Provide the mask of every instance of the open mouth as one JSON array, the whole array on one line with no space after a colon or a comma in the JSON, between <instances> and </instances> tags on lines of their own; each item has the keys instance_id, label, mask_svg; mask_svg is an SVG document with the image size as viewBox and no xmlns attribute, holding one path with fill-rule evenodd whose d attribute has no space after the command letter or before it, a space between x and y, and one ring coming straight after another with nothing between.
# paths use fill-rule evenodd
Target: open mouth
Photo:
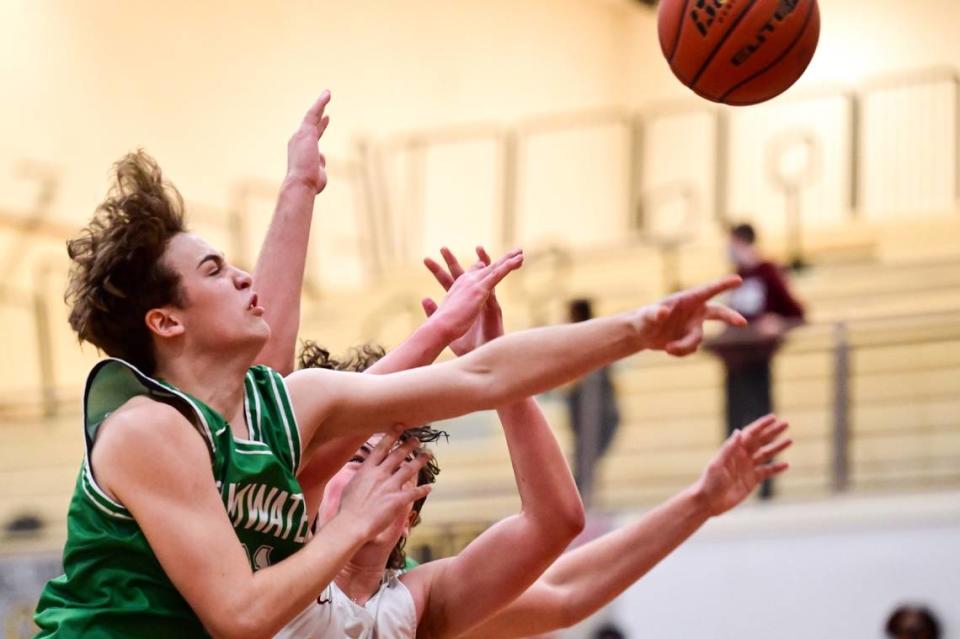
<instances>
[{"instance_id":1,"label":"open mouth","mask_svg":"<svg viewBox=\"0 0 960 639\"><path fill-rule=\"evenodd\" d=\"M253 294L248 305L248 310L252 310L258 307L257 303L258 301L258 296L255 294Z\"/></svg>"}]
</instances>

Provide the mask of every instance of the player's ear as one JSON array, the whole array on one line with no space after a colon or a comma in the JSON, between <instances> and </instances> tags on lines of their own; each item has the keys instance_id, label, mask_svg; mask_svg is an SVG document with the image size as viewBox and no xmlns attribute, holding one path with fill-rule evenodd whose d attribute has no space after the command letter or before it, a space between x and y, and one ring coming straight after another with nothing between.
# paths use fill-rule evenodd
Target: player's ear
<instances>
[{"instance_id":1,"label":"player's ear","mask_svg":"<svg viewBox=\"0 0 960 639\"><path fill-rule=\"evenodd\" d=\"M403 531L404 538L408 536L411 530L416 524L419 517L419 513L415 510L411 510L406 519Z\"/></svg>"},{"instance_id":2,"label":"player's ear","mask_svg":"<svg viewBox=\"0 0 960 639\"><path fill-rule=\"evenodd\" d=\"M185 328L176 315L174 311L170 306L151 309L145 314L144 321L150 331L157 336L167 338L172 338L184 334Z\"/></svg>"}]
</instances>

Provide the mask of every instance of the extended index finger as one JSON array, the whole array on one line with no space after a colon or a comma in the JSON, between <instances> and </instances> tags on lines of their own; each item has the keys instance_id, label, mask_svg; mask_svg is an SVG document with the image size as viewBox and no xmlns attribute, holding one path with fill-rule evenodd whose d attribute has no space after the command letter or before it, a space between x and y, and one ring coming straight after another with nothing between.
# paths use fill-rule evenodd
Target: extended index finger
<instances>
[{"instance_id":1,"label":"extended index finger","mask_svg":"<svg viewBox=\"0 0 960 639\"><path fill-rule=\"evenodd\" d=\"M742 282L742 278L737 275L729 275L710 283L693 289L689 292L696 301L703 303L720 294L739 287Z\"/></svg>"},{"instance_id":2,"label":"extended index finger","mask_svg":"<svg viewBox=\"0 0 960 639\"><path fill-rule=\"evenodd\" d=\"M303 123L318 126L324 114L324 111L331 98L331 94L329 90L324 90L319 97L305 114Z\"/></svg>"},{"instance_id":3,"label":"extended index finger","mask_svg":"<svg viewBox=\"0 0 960 639\"><path fill-rule=\"evenodd\" d=\"M514 249L500 258L490 266L486 268L487 272L483 278L484 283L488 284L492 290L508 273L521 267L523 263L524 257L522 250L518 249Z\"/></svg>"}]
</instances>

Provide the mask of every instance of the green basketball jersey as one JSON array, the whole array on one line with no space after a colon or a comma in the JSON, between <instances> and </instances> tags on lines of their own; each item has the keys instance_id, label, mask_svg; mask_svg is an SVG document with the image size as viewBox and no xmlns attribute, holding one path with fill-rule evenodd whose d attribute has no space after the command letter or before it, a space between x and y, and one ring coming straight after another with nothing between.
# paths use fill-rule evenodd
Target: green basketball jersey
<instances>
[{"instance_id":1,"label":"green basketball jersey","mask_svg":"<svg viewBox=\"0 0 960 639\"><path fill-rule=\"evenodd\" d=\"M304 545L309 524L303 497L296 475L302 452L299 432L281 375L263 366L252 367L245 377L245 411L250 440L237 439L222 415L176 388L150 378L122 360L108 359L96 364L88 378L84 395L84 424L86 452L68 512L68 535L63 554L64 575L49 582L41 594L35 619L41 630L39 637L91 637L184 638L208 636L196 615L169 580L137 523L124 506L108 496L98 485L90 462L97 429L110 414L134 396L144 395L171 405L191 420L208 445L214 477L229 517L255 571L286 558Z\"/></svg>"}]
</instances>

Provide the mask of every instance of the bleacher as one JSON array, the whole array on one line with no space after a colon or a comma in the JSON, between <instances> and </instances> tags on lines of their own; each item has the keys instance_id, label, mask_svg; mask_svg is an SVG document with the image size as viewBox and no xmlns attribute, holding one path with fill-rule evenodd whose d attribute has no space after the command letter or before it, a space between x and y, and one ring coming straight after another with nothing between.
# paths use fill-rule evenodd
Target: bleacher
<instances>
[{"instance_id":1,"label":"bleacher","mask_svg":"<svg viewBox=\"0 0 960 639\"><path fill-rule=\"evenodd\" d=\"M838 234L826 234L821 247L812 235L808 246L815 266L793 276L793 285L809 307L812 325L796 330L776 361L776 407L792 424L791 472L777 484L779 499L822 499L833 490L834 366L838 322L843 322L850 350L849 405L849 490L862 491L955 487L960 483L960 264L960 255L906 255L897 241L905 231L880 226L871 230L867 241L862 229L850 235L850 251L844 252ZM675 361L658 354L641 354L614 367L623 420L617 438L599 470L597 507L604 510L643 508L694 481L719 443L723 429L722 368L708 354ZM70 354L71 338L58 314L56 387L46 416L32 372L17 378L16 392L7 391L0 406L4 443L0 451L0 525L22 514L38 514L46 524L40 535L3 538L3 552L55 548L63 542L68 502L82 455L79 409L80 382L94 354ZM501 294L510 330L559 319L564 298L590 293L601 312L613 312L643 303L663 293L662 265L656 250L635 244L570 256L563 266L534 258ZM483 413L450 424L451 440L437 448L443 471L425 513L426 522L416 539L449 540L517 510L518 502L506 450L494 414ZM393 346L419 321L418 299L431 291L428 276L409 266L375 290L326 296L304 307L303 335L319 340L336 351L369 338ZM680 254L680 279L687 284L723 272L721 240L708 238ZM541 400L566 451L571 444L561 395L552 393ZM941 246L960 246L960 220L931 221ZM771 242L772 253L783 253Z\"/></svg>"}]
</instances>

